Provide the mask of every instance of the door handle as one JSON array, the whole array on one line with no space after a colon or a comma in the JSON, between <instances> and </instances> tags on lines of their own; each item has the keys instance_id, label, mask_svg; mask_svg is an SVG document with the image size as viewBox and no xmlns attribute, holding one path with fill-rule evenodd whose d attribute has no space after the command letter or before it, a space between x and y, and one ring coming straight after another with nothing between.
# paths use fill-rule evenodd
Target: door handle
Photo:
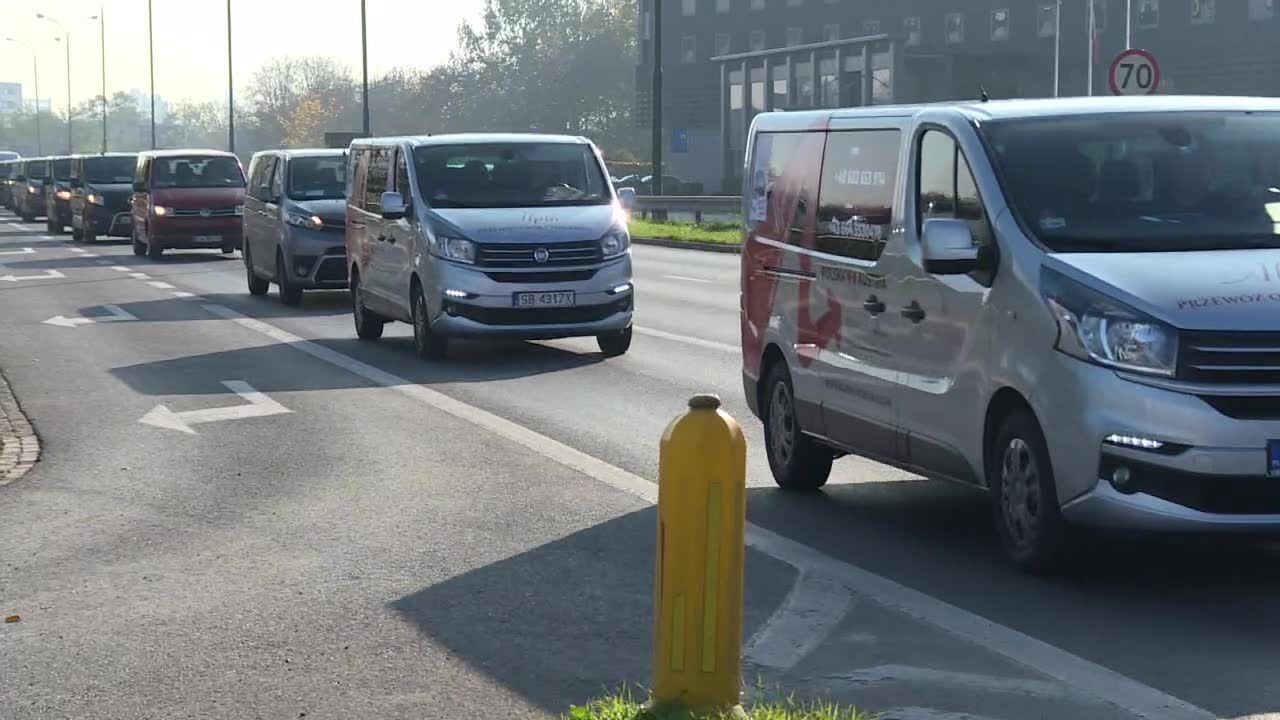
<instances>
[{"instance_id":1,"label":"door handle","mask_svg":"<svg viewBox=\"0 0 1280 720\"><path fill-rule=\"evenodd\" d=\"M913 300L909 305L902 308L900 312L903 317L914 323L920 323L926 316L925 310L918 305L918 302Z\"/></svg>"},{"instance_id":2,"label":"door handle","mask_svg":"<svg viewBox=\"0 0 1280 720\"><path fill-rule=\"evenodd\" d=\"M876 315L884 313L886 309L885 303L877 298L875 295L871 295L864 301L863 306L864 310L872 315Z\"/></svg>"},{"instance_id":3,"label":"door handle","mask_svg":"<svg viewBox=\"0 0 1280 720\"><path fill-rule=\"evenodd\" d=\"M394 245L396 241L394 236L384 235L378 235L377 240L381 242L386 242Z\"/></svg>"}]
</instances>

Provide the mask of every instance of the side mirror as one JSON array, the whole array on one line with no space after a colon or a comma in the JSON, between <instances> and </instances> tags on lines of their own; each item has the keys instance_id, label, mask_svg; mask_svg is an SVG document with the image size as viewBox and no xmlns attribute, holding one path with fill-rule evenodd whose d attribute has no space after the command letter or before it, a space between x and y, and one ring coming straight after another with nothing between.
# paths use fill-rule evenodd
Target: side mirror
<instances>
[{"instance_id":1,"label":"side mirror","mask_svg":"<svg viewBox=\"0 0 1280 720\"><path fill-rule=\"evenodd\" d=\"M967 221L947 218L928 219L923 224L922 241L923 263L925 271L937 275L956 275L967 274L983 268L981 248L974 241L972 231Z\"/></svg>"},{"instance_id":2,"label":"side mirror","mask_svg":"<svg viewBox=\"0 0 1280 720\"><path fill-rule=\"evenodd\" d=\"M635 188L631 187L624 187L617 190L618 199L622 207L629 212L633 211L635 207L637 195Z\"/></svg>"},{"instance_id":3,"label":"side mirror","mask_svg":"<svg viewBox=\"0 0 1280 720\"><path fill-rule=\"evenodd\" d=\"M404 218L406 214L406 206L403 198L400 193L392 192L384 192L381 196L382 217L386 219L393 220Z\"/></svg>"},{"instance_id":4,"label":"side mirror","mask_svg":"<svg viewBox=\"0 0 1280 720\"><path fill-rule=\"evenodd\" d=\"M132 183L132 188L135 193L145 193L147 189L145 183L137 181Z\"/></svg>"}]
</instances>

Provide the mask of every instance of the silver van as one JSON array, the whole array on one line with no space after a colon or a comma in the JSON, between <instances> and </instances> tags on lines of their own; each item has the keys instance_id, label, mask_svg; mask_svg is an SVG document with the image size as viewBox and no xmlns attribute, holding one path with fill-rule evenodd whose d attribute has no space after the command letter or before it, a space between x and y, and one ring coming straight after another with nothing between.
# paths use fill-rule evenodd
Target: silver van
<instances>
[{"instance_id":1,"label":"silver van","mask_svg":"<svg viewBox=\"0 0 1280 720\"><path fill-rule=\"evenodd\" d=\"M604 355L619 356L630 348L633 302L630 247L626 216L595 146L584 138L542 135L457 134L452 135L356 140L349 149L346 234L350 287L357 336L377 340L389 320L413 323L416 349L425 358L443 358L451 337L500 336L532 340L594 335Z\"/></svg>"},{"instance_id":2,"label":"silver van","mask_svg":"<svg viewBox=\"0 0 1280 720\"><path fill-rule=\"evenodd\" d=\"M1280 100L1245 98L1157 97L1030 100L762 114L753 123L745 169L742 340L746 397L765 425L768 461L781 487L809 491L825 484L834 457L849 453L988 490L1003 545L1019 567L1043 570L1066 556L1079 529L1086 526L1172 531L1280 531Z\"/></svg>"}]
</instances>

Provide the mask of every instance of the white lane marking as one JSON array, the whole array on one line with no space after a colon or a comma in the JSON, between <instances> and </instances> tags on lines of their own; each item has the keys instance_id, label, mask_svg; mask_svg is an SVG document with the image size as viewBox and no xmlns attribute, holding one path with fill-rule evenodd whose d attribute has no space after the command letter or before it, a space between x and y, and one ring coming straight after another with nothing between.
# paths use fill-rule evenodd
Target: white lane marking
<instances>
[{"instance_id":1,"label":"white lane marking","mask_svg":"<svg viewBox=\"0 0 1280 720\"><path fill-rule=\"evenodd\" d=\"M8 222L7 225L12 228L21 231L26 229L25 227L17 223L13 222Z\"/></svg>"},{"instance_id":2,"label":"white lane marking","mask_svg":"<svg viewBox=\"0 0 1280 720\"><path fill-rule=\"evenodd\" d=\"M193 293L182 291L175 291L171 293L174 297L186 299L195 297L197 296Z\"/></svg>"},{"instance_id":3,"label":"white lane marking","mask_svg":"<svg viewBox=\"0 0 1280 720\"><path fill-rule=\"evenodd\" d=\"M116 305L107 304L102 306L109 314L105 316L96 316L88 317L84 316L72 317L56 316L43 322L43 324L72 328L83 325L130 321L138 320L138 318Z\"/></svg>"},{"instance_id":4,"label":"white lane marking","mask_svg":"<svg viewBox=\"0 0 1280 720\"><path fill-rule=\"evenodd\" d=\"M1024 634L870 572L831 557L798 542L747 523L747 544L798 569L802 577L821 578L848 588L873 601L1061 681L1084 696L1112 704L1147 720L1214 720L1214 714ZM204 304L206 310L351 373L475 425L627 493L653 503L657 497L656 484L507 419L455 399L220 305Z\"/></svg>"},{"instance_id":5,"label":"white lane marking","mask_svg":"<svg viewBox=\"0 0 1280 720\"><path fill-rule=\"evenodd\" d=\"M830 674L822 676L823 680L845 683L861 688L898 683L958 689L967 693L988 692L1060 700L1071 700L1072 694L1060 683L1033 679L1004 677L942 670L921 667L897 665L884 665L859 670L851 673Z\"/></svg>"},{"instance_id":6,"label":"white lane marking","mask_svg":"<svg viewBox=\"0 0 1280 720\"><path fill-rule=\"evenodd\" d=\"M148 274L140 272L132 272L129 277L136 279L149 279L150 277Z\"/></svg>"},{"instance_id":7,"label":"white lane marking","mask_svg":"<svg viewBox=\"0 0 1280 720\"><path fill-rule=\"evenodd\" d=\"M27 247L16 250L6 251L0 251L0 255L23 255L34 254L36 250L30 247Z\"/></svg>"},{"instance_id":8,"label":"white lane marking","mask_svg":"<svg viewBox=\"0 0 1280 720\"><path fill-rule=\"evenodd\" d=\"M14 275L0 276L0 281L15 282L27 280L40 280L64 278L64 274L56 270L47 270L45 274L39 275L22 276Z\"/></svg>"},{"instance_id":9,"label":"white lane marking","mask_svg":"<svg viewBox=\"0 0 1280 720\"><path fill-rule=\"evenodd\" d=\"M43 239L48 240L53 240L56 238L52 235L49 235L45 234L47 235L43 235L39 236Z\"/></svg>"},{"instance_id":10,"label":"white lane marking","mask_svg":"<svg viewBox=\"0 0 1280 720\"><path fill-rule=\"evenodd\" d=\"M124 266L117 265L113 265L110 269L119 272L131 272L131 268Z\"/></svg>"},{"instance_id":11,"label":"white lane marking","mask_svg":"<svg viewBox=\"0 0 1280 720\"><path fill-rule=\"evenodd\" d=\"M81 248L70 248L71 252L79 254L87 254L89 251L85 249Z\"/></svg>"},{"instance_id":12,"label":"white lane marking","mask_svg":"<svg viewBox=\"0 0 1280 720\"><path fill-rule=\"evenodd\" d=\"M847 612L852 600L850 589L828 577L809 574L801 570L798 579L782 603L769 619L747 642L744 648L745 658L756 665L785 670L794 666L816 648L819 643L833 632Z\"/></svg>"},{"instance_id":13,"label":"white lane marking","mask_svg":"<svg viewBox=\"0 0 1280 720\"><path fill-rule=\"evenodd\" d=\"M140 423L193 435L197 434L191 425L271 416L292 413L293 411L274 401L245 382L237 380L222 381L223 385L247 402L246 404L217 408L179 412L173 412L164 405L158 405L137 421Z\"/></svg>"},{"instance_id":14,"label":"white lane marking","mask_svg":"<svg viewBox=\"0 0 1280 720\"><path fill-rule=\"evenodd\" d=\"M149 285L156 288L161 289L174 289L175 286L169 283L161 281L153 281L146 283Z\"/></svg>"},{"instance_id":15,"label":"white lane marking","mask_svg":"<svg viewBox=\"0 0 1280 720\"><path fill-rule=\"evenodd\" d=\"M682 281L707 284L712 284L715 282L709 279L678 275L663 275L664 278Z\"/></svg>"},{"instance_id":16,"label":"white lane marking","mask_svg":"<svg viewBox=\"0 0 1280 720\"><path fill-rule=\"evenodd\" d=\"M739 346L700 338L673 333L647 327L635 326L632 330L636 333L662 339L729 353L737 354L741 352Z\"/></svg>"}]
</instances>

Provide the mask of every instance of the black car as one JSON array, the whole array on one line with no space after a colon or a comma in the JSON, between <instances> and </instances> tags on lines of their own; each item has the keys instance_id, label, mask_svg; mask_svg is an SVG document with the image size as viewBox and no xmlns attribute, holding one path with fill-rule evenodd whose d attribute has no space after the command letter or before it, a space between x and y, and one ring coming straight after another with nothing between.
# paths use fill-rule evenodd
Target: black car
<instances>
[{"instance_id":1,"label":"black car","mask_svg":"<svg viewBox=\"0 0 1280 720\"><path fill-rule=\"evenodd\" d=\"M55 156L47 159L44 164L45 210L47 232L54 234L60 234L66 226L70 225L70 201L71 197L70 176L72 161L71 156Z\"/></svg>"},{"instance_id":2,"label":"black car","mask_svg":"<svg viewBox=\"0 0 1280 720\"><path fill-rule=\"evenodd\" d=\"M133 181L137 163L137 154L114 153L102 155L72 157L69 183L71 191L69 224L75 241L92 242L100 236L117 237L131 237L132 229L130 202Z\"/></svg>"},{"instance_id":3,"label":"black car","mask_svg":"<svg viewBox=\"0 0 1280 720\"><path fill-rule=\"evenodd\" d=\"M14 211L26 222L32 222L39 218L44 217L45 211L44 178L46 158L20 160L18 173L15 177L16 183L13 188Z\"/></svg>"},{"instance_id":4,"label":"black car","mask_svg":"<svg viewBox=\"0 0 1280 720\"><path fill-rule=\"evenodd\" d=\"M13 209L12 190L13 181L12 177L15 173L19 160L4 160L0 162L0 205L7 209Z\"/></svg>"}]
</instances>

